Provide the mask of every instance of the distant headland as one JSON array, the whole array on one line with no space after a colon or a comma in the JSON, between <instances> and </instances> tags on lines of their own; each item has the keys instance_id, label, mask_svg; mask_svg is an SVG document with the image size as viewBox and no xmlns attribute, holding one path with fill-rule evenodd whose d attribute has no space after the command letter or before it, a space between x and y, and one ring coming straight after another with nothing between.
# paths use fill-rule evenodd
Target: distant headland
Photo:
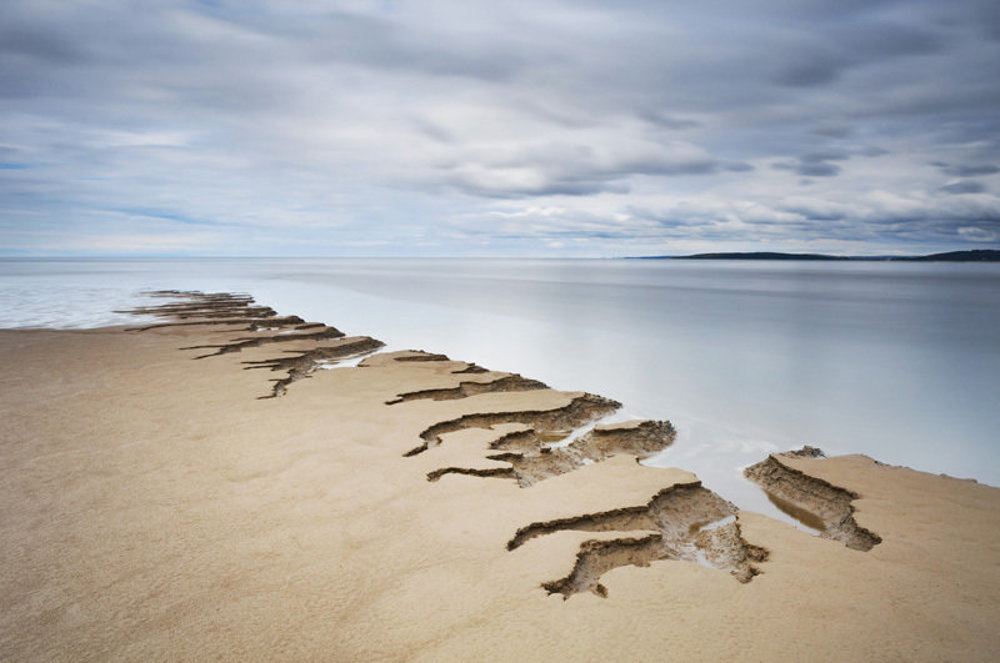
<instances>
[{"instance_id":1,"label":"distant headland","mask_svg":"<svg viewBox=\"0 0 1000 663\"><path fill-rule=\"evenodd\" d=\"M891 261L922 262L1000 262L1000 250L965 250L916 256L840 256L824 254L807 254L772 252L740 252L706 253L683 256L633 256L625 259L654 260L748 260L797 261Z\"/></svg>"}]
</instances>

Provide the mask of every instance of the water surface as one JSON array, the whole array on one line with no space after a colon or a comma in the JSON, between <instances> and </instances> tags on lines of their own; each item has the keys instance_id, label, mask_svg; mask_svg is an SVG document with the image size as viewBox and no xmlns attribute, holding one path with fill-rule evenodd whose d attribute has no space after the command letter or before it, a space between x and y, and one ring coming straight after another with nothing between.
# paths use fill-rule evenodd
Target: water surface
<instances>
[{"instance_id":1,"label":"water surface","mask_svg":"<svg viewBox=\"0 0 1000 663\"><path fill-rule=\"evenodd\" d=\"M1000 264L746 262L706 261L338 259L201 259L197 260L0 260L0 326L93 326L135 321L109 312L141 303L134 293L143 289L191 289L248 292L279 311L333 324L348 333L371 334L395 348L420 348L540 379L557 388L592 391L624 402L626 416L671 419L679 429L678 441L654 462L694 470L710 487L745 508L774 512L763 493L741 479L741 468L775 451L811 444L831 453L865 453L882 461L1000 484Z\"/></svg>"}]
</instances>

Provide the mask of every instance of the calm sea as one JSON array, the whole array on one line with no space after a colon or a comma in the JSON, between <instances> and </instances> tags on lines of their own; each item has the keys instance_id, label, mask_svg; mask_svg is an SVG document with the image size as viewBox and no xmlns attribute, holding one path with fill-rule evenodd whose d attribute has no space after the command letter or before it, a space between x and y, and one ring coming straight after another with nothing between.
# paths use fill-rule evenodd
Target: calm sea
<instances>
[{"instance_id":1,"label":"calm sea","mask_svg":"<svg viewBox=\"0 0 1000 663\"><path fill-rule=\"evenodd\" d=\"M277 259L188 259L182 260L0 260L0 327L66 327L134 323L135 319L110 312L146 302L135 293L144 289L191 289L247 292L279 311L329 323L350 334L368 334L386 341L392 349L419 348L540 379L560 389L592 391L624 402L626 417L671 419L681 432L676 443L652 463L695 470L708 486L745 508L771 512L761 492L741 479L741 468L762 459L766 453L811 444L832 454L864 453L885 462L1000 485L1000 264L722 262L583 260Z\"/></svg>"}]
</instances>

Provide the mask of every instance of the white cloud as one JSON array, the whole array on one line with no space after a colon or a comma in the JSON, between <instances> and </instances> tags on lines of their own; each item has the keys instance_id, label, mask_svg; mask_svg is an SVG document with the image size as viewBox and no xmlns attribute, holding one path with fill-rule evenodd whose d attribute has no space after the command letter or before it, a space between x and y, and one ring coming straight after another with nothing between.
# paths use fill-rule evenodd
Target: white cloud
<instances>
[{"instance_id":1,"label":"white cloud","mask_svg":"<svg viewBox=\"0 0 1000 663\"><path fill-rule=\"evenodd\" d=\"M841 3L747 0L712 7L679 3L451 2L404 3L326 2L161 3L93 2L81 4L9 0L0 12L0 251L26 250L22 224L92 239L63 245L68 252L116 251L131 240L134 251L189 250L169 237L205 229L196 249L203 252L336 251L371 247L404 254L419 240L428 252L462 253L469 242L511 252L534 250L542 237L555 255L581 245L597 256L631 243L712 243L719 251L760 240L790 246L831 242L873 242L873 251L995 242L1000 184L1000 142L994 104L1000 83L992 74L1000 51L975 2L933 3ZM492 231L498 213L510 216Z\"/></svg>"}]
</instances>

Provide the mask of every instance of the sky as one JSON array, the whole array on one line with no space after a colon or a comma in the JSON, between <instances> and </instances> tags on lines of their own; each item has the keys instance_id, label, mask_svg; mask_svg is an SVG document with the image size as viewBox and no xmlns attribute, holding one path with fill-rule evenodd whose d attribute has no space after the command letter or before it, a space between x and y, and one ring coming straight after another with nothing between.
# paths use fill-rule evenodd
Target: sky
<instances>
[{"instance_id":1,"label":"sky","mask_svg":"<svg viewBox=\"0 0 1000 663\"><path fill-rule=\"evenodd\" d=\"M806 251L866 255L927 253L955 249L1000 248L1000 3L995 0L760 0L678 1L506 0L339 1L297 0L3 0L0 4L0 256L523 256L608 257L726 251Z\"/></svg>"}]
</instances>

